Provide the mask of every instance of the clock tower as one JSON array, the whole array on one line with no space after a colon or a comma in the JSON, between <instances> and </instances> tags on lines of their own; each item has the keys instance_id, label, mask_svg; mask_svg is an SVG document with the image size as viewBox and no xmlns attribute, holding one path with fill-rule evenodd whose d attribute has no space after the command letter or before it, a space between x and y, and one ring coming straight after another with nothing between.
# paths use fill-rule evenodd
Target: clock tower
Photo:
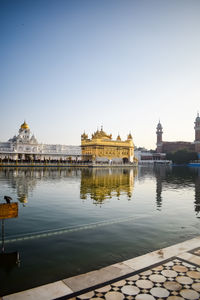
<instances>
[{"instance_id":1,"label":"clock tower","mask_svg":"<svg viewBox=\"0 0 200 300\"><path fill-rule=\"evenodd\" d=\"M197 113L197 116L194 123L195 125L194 130L195 128L195 142L194 140L195 147L195 151L199 153L200 153L200 120L199 113Z\"/></svg>"},{"instance_id":2,"label":"clock tower","mask_svg":"<svg viewBox=\"0 0 200 300\"><path fill-rule=\"evenodd\" d=\"M156 133L157 135L157 147L156 151L159 153L163 152L162 151L162 144L163 146L162 137L163 132L162 128L163 129L161 124L159 119L159 122L156 129L157 129Z\"/></svg>"}]
</instances>

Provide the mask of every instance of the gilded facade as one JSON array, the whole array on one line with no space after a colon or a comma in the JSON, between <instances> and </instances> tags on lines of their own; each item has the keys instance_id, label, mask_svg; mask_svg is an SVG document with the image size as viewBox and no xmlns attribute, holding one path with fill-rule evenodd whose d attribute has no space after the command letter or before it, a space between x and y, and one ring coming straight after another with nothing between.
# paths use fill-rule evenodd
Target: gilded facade
<instances>
[{"instance_id":1,"label":"gilded facade","mask_svg":"<svg viewBox=\"0 0 200 300\"><path fill-rule=\"evenodd\" d=\"M88 161L108 161L113 162L126 163L130 162L132 163L136 161L134 157L134 147L132 135L130 133L125 141L122 141L120 136L118 135L116 140L113 140L111 134L109 135L104 132L102 127L101 130L97 130L92 136L90 140L87 134L83 133L81 136L81 141L82 159Z\"/></svg>"}]
</instances>

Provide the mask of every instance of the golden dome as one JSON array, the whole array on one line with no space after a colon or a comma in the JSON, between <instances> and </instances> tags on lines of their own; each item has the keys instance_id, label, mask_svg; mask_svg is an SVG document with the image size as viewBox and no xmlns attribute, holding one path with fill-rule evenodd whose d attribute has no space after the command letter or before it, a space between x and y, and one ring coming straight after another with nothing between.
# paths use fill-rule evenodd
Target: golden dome
<instances>
[{"instance_id":1,"label":"golden dome","mask_svg":"<svg viewBox=\"0 0 200 300\"><path fill-rule=\"evenodd\" d=\"M118 133L117 140L120 141L121 141L121 138L119 134Z\"/></svg>"},{"instance_id":2,"label":"golden dome","mask_svg":"<svg viewBox=\"0 0 200 300\"><path fill-rule=\"evenodd\" d=\"M107 139L112 139L112 134L109 135L107 134L103 131L103 127L102 126L100 132L97 128L97 131L93 133L95 134L92 135L92 139L98 139L107 138L105 139L109 138Z\"/></svg>"},{"instance_id":3,"label":"golden dome","mask_svg":"<svg viewBox=\"0 0 200 300\"><path fill-rule=\"evenodd\" d=\"M131 133L129 133L128 138L128 139L132 139L132 137Z\"/></svg>"},{"instance_id":4,"label":"golden dome","mask_svg":"<svg viewBox=\"0 0 200 300\"><path fill-rule=\"evenodd\" d=\"M84 133L86 132L84 130L84 132L81 136L82 141L83 140L88 139L88 135Z\"/></svg>"},{"instance_id":5,"label":"golden dome","mask_svg":"<svg viewBox=\"0 0 200 300\"><path fill-rule=\"evenodd\" d=\"M21 125L21 129L29 129L29 128L28 124L24 121L25 122Z\"/></svg>"}]
</instances>

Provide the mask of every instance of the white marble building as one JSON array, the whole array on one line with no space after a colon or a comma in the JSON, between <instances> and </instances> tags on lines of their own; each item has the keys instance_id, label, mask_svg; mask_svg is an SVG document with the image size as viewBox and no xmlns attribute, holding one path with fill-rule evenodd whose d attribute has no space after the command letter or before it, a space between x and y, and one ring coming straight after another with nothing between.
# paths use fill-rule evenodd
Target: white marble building
<instances>
[{"instance_id":1,"label":"white marble building","mask_svg":"<svg viewBox=\"0 0 200 300\"><path fill-rule=\"evenodd\" d=\"M25 121L20 127L18 134L13 137L6 142L0 142L0 159L25 160L81 160L81 146L73 146L54 144L43 144L39 143L35 137L31 132L28 125Z\"/></svg>"}]
</instances>

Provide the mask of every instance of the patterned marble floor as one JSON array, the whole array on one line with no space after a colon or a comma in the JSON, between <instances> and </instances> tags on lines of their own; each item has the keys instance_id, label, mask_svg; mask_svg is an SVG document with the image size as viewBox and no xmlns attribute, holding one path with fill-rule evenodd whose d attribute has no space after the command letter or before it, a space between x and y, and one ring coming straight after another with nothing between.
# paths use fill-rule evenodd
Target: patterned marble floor
<instances>
[{"instance_id":1,"label":"patterned marble floor","mask_svg":"<svg viewBox=\"0 0 200 300\"><path fill-rule=\"evenodd\" d=\"M188 252L191 253L195 255L200 256L200 247L194 249L190 251Z\"/></svg>"},{"instance_id":2,"label":"patterned marble floor","mask_svg":"<svg viewBox=\"0 0 200 300\"><path fill-rule=\"evenodd\" d=\"M134 273L130 275L124 276L116 281L108 282L95 289L88 289L87 293L66 297L65 299L77 300L82 299L91 299L98 300L102 299L111 300L152 300L156 299L157 300L165 299L170 300L178 300L185 299L196 300L200 299L200 267L192 263L189 263L182 259L174 257L166 261L161 264L157 264L150 267ZM196 255L200 255L200 248L194 250Z\"/></svg>"},{"instance_id":3,"label":"patterned marble floor","mask_svg":"<svg viewBox=\"0 0 200 300\"><path fill-rule=\"evenodd\" d=\"M0 300L33 300L37 299L42 300L74 300L89 299L98 300L102 299L109 300L159 300L163 299L172 300L179 300L183 299L190 300L200 300L200 236L192 239L136 257L96 270L83 274L61 280L20 292L4 296Z\"/></svg>"}]
</instances>

